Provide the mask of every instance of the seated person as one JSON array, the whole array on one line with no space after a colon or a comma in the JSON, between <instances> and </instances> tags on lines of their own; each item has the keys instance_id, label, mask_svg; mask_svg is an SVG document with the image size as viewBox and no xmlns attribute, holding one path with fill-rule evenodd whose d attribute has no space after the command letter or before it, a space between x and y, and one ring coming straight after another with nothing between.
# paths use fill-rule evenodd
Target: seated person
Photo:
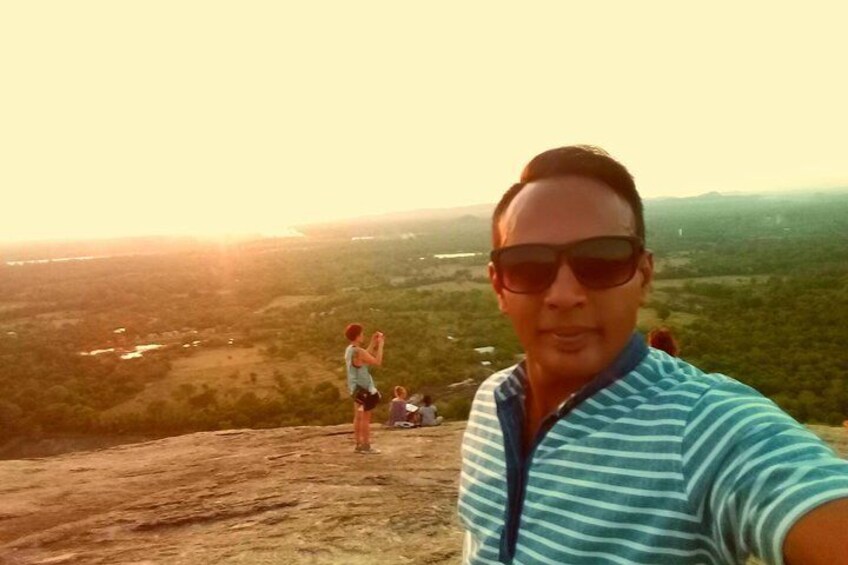
<instances>
[{"instance_id":1,"label":"seated person","mask_svg":"<svg viewBox=\"0 0 848 565\"><path fill-rule=\"evenodd\" d=\"M401 386L394 386L394 397L390 403L389 413L388 426L399 427L412 427L418 424L418 407L407 402L407 392L405 388Z\"/></svg>"},{"instance_id":2,"label":"seated person","mask_svg":"<svg viewBox=\"0 0 848 565\"><path fill-rule=\"evenodd\" d=\"M443 417L438 415L437 407L432 403L432 399L430 395L425 395L423 399L423 406L419 407L420 419L420 426L434 426L439 425L443 422Z\"/></svg>"}]
</instances>

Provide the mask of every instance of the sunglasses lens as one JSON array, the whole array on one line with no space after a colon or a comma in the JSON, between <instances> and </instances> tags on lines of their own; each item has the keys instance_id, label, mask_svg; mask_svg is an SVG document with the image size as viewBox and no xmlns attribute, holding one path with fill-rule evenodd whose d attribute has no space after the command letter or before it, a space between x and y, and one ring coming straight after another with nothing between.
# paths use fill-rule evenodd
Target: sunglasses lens
<instances>
[{"instance_id":1,"label":"sunglasses lens","mask_svg":"<svg viewBox=\"0 0 848 565\"><path fill-rule=\"evenodd\" d=\"M504 250L499 261L504 286L510 291L518 293L532 293L539 292L550 286L556 276L558 268L557 252L552 247L529 245Z\"/></svg>"},{"instance_id":2,"label":"sunglasses lens","mask_svg":"<svg viewBox=\"0 0 848 565\"><path fill-rule=\"evenodd\" d=\"M556 279L560 263L560 253L564 254L570 268L579 282L587 288L602 289L618 286L630 280L635 273L639 258L639 248L633 240L627 238L611 237L601 237L583 241L564 247L539 244L521 245L502 249L497 261L502 282L509 291L517 293L538 293L548 288Z\"/></svg>"},{"instance_id":3,"label":"sunglasses lens","mask_svg":"<svg viewBox=\"0 0 848 565\"><path fill-rule=\"evenodd\" d=\"M569 266L578 280L586 287L598 289L609 288L623 284L633 278L638 262L638 251L632 240L613 238L598 238L577 244L567 252Z\"/></svg>"}]
</instances>

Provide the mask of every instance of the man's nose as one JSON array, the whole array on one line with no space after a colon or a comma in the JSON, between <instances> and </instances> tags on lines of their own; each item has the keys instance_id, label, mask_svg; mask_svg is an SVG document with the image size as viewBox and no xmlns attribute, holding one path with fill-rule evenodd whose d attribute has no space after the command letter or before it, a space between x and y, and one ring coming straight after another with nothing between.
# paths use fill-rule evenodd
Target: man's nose
<instances>
[{"instance_id":1,"label":"man's nose","mask_svg":"<svg viewBox=\"0 0 848 565\"><path fill-rule=\"evenodd\" d=\"M559 266L556 277L545 293L545 304L548 308L555 309L564 309L578 307L584 305L587 300L586 289L576 277L566 261L562 260Z\"/></svg>"}]
</instances>

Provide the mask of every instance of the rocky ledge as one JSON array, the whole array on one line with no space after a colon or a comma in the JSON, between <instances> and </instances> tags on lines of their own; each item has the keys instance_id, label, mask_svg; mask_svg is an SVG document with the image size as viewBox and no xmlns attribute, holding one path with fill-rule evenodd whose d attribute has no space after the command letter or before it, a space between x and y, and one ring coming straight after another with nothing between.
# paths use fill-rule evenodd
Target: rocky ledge
<instances>
[{"instance_id":1,"label":"rocky ledge","mask_svg":"<svg viewBox=\"0 0 848 565\"><path fill-rule=\"evenodd\" d=\"M353 453L351 426L282 428L269 430L238 430L192 434L142 443L38 459L0 461L0 562L4 565L92 564L177 565L325 563L459 563L462 537L455 510L463 422L454 422L433 428L397 429L374 428L374 442L383 452L375 456ZM810 427L844 457L848 456L848 428Z\"/></svg>"}]
</instances>

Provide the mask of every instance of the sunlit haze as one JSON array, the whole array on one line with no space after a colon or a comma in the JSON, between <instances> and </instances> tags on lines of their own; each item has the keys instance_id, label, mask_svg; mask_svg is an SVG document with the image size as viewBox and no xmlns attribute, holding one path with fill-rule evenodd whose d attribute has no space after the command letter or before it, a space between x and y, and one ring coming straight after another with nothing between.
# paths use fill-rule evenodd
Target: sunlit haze
<instances>
[{"instance_id":1,"label":"sunlit haze","mask_svg":"<svg viewBox=\"0 0 848 565\"><path fill-rule=\"evenodd\" d=\"M777 3L579 2L364 2L4 2L0 8L0 71L4 77L0 110L0 182L3 198L0 240L171 234L278 233L293 225L401 210L458 206L496 201L532 155L551 147L575 143L600 144L630 168L644 197L697 195L708 191L751 192L848 186L846 150L848 83L844 78L848 8L837 2Z\"/></svg>"}]
</instances>

